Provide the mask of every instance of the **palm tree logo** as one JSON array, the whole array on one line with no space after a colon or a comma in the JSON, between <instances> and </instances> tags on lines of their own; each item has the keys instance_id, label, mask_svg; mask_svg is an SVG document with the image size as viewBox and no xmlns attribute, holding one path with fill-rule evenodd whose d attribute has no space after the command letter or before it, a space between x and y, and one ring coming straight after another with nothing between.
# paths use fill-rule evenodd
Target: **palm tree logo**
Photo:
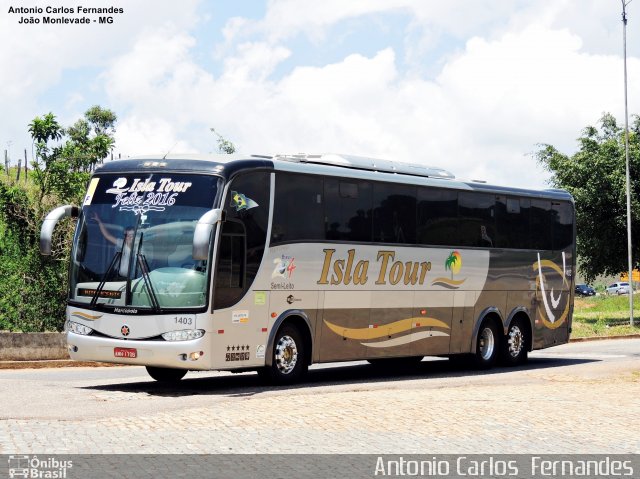
<instances>
[{"instance_id":1,"label":"palm tree logo","mask_svg":"<svg viewBox=\"0 0 640 479\"><path fill-rule=\"evenodd\" d=\"M451 270L451 279L453 280L454 274L458 274L461 268L462 264L462 257L458 251L452 251L448 257L445 261L445 270Z\"/></svg>"}]
</instances>

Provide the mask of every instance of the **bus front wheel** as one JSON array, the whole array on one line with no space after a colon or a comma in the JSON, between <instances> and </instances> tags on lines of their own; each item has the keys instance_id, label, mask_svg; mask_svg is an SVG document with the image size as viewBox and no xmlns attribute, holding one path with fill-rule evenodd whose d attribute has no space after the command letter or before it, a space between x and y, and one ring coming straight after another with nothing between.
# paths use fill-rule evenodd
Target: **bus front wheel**
<instances>
[{"instance_id":1,"label":"bus front wheel","mask_svg":"<svg viewBox=\"0 0 640 479\"><path fill-rule=\"evenodd\" d=\"M306 372L308 368L308 364L306 358L305 346L303 338L298 328L290 324L286 324L279 329L274 341L271 366L267 366L259 370L259 375L264 379L272 383L279 384L291 384L300 380Z\"/></svg>"},{"instance_id":2,"label":"bus front wheel","mask_svg":"<svg viewBox=\"0 0 640 479\"><path fill-rule=\"evenodd\" d=\"M147 366L146 368L149 375L155 380L159 382L166 383L171 383L180 381L186 374L187 370L180 369L166 368Z\"/></svg>"},{"instance_id":3,"label":"bus front wheel","mask_svg":"<svg viewBox=\"0 0 640 479\"><path fill-rule=\"evenodd\" d=\"M478 333L476 345L476 350L474 358L475 365L480 369L490 369L495 363L500 350L500 343L498 329L492 320L485 320L482 324Z\"/></svg>"}]
</instances>

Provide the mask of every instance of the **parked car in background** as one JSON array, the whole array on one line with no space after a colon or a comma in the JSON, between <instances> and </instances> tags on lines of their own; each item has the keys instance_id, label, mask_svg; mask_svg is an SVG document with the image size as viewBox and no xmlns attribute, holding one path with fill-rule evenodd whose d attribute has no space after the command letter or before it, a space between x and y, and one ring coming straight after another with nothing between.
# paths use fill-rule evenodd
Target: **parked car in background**
<instances>
[{"instance_id":1,"label":"parked car in background","mask_svg":"<svg viewBox=\"0 0 640 479\"><path fill-rule=\"evenodd\" d=\"M596 292L594 288L588 285L584 284L577 284L575 288L575 293L576 295L585 296L595 296Z\"/></svg>"},{"instance_id":2,"label":"parked car in background","mask_svg":"<svg viewBox=\"0 0 640 479\"><path fill-rule=\"evenodd\" d=\"M617 282L610 285L610 286L606 288L606 293L610 295L614 295L614 294L618 295L623 294L629 294L630 289L629 284L628 282Z\"/></svg>"}]
</instances>

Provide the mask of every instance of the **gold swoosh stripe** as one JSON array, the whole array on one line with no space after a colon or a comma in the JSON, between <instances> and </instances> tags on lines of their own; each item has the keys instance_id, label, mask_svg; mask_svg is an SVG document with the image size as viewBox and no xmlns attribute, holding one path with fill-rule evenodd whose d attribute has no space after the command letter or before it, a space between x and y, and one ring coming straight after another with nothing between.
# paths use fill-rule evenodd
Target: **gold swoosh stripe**
<instances>
[{"instance_id":1,"label":"gold swoosh stripe","mask_svg":"<svg viewBox=\"0 0 640 479\"><path fill-rule=\"evenodd\" d=\"M72 316L81 318L86 320L93 321L101 318L103 316L101 315L91 315L87 313L79 312L74 312L73 311Z\"/></svg>"},{"instance_id":2,"label":"gold swoosh stripe","mask_svg":"<svg viewBox=\"0 0 640 479\"><path fill-rule=\"evenodd\" d=\"M414 317L401 320L374 328L347 328L331 323L326 320L323 321L333 332L345 338L359 340L368 340L375 339L400 333L410 331L415 323L420 323L420 327L437 327L449 329L447 324L434 318L422 317Z\"/></svg>"},{"instance_id":3,"label":"gold swoosh stripe","mask_svg":"<svg viewBox=\"0 0 640 479\"><path fill-rule=\"evenodd\" d=\"M461 280L454 280L447 278L441 277L437 277L432 283L433 286L437 283L444 283L453 286L459 286L463 284L466 280L466 278Z\"/></svg>"},{"instance_id":4,"label":"gold swoosh stripe","mask_svg":"<svg viewBox=\"0 0 640 479\"><path fill-rule=\"evenodd\" d=\"M427 338L440 336L443 337L447 337L450 335L444 332L435 330L436 331L423 331L409 334L384 341L364 343L361 344L368 347L377 348L383 348L404 345Z\"/></svg>"}]
</instances>

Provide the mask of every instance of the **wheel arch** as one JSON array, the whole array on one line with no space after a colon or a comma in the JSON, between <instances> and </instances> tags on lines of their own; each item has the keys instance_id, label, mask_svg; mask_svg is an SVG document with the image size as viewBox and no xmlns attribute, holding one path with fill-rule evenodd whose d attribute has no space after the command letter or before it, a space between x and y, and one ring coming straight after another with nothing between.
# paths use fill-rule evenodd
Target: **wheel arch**
<instances>
[{"instance_id":1,"label":"wheel arch","mask_svg":"<svg viewBox=\"0 0 640 479\"><path fill-rule=\"evenodd\" d=\"M475 323L471 340L471 353L474 354L477 352L477 348L478 336L480 329L481 325L487 320L493 321L496 326L501 330L504 331L505 323L502 315L500 311L497 307L488 307L481 312L478 316L478 320Z\"/></svg>"},{"instance_id":2,"label":"wheel arch","mask_svg":"<svg viewBox=\"0 0 640 479\"><path fill-rule=\"evenodd\" d=\"M268 338L265 356L266 366L272 366L273 352L276 334L281 327L286 324L291 324L296 326L299 330L303 337L305 348L305 359L309 365L312 363L313 354L313 336L311 322L307 314L301 310L287 310L280 315L275 321Z\"/></svg>"}]
</instances>

